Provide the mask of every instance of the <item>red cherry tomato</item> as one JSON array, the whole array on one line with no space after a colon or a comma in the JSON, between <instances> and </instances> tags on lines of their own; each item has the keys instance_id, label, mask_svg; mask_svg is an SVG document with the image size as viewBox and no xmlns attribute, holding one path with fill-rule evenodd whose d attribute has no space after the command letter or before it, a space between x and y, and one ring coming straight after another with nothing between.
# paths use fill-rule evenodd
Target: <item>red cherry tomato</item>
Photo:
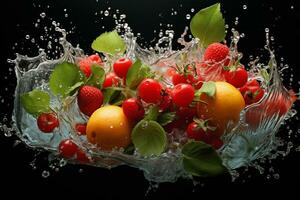
<instances>
[{"instance_id":1,"label":"red cherry tomato","mask_svg":"<svg viewBox=\"0 0 300 200\"><path fill-rule=\"evenodd\" d=\"M195 122L191 122L188 126L186 131L187 135L188 138L193 139L197 141L202 141L208 144L210 144L212 140L214 135L208 130L209 131L204 131L203 128L199 127L197 123Z\"/></svg>"},{"instance_id":2,"label":"red cherry tomato","mask_svg":"<svg viewBox=\"0 0 300 200\"><path fill-rule=\"evenodd\" d=\"M194 88L189 84L186 84L182 83L177 85L176 85L171 92L172 99L175 105L179 106L180 107L187 107L193 101L195 92Z\"/></svg>"},{"instance_id":3,"label":"red cherry tomato","mask_svg":"<svg viewBox=\"0 0 300 200\"><path fill-rule=\"evenodd\" d=\"M111 87L113 86L117 86L119 82L119 79L115 73L111 72L112 73L108 73L105 78L103 85L103 88Z\"/></svg>"},{"instance_id":4,"label":"red cherry tomato","mask_svg":"<svg viewBox=\"0 0 300 200\"><path fill-rule=\"evenodd\" d=\"M75 125L75 128L79 136L80 135L86 135L86 125L88 124L83 124L79 123Z\"/></svg>"},{"instance_id":5,"label":"red cherry tomato","mask_svg":"<svg viewBox=\"0 0 300 200\"><path fill-rule=\"evenodd\" d=\"M127 77L126 76L129 69L132 65L132 61L130 59L126 58L121 58L117 60L113 65L113 67L115 74L121 78Z\"/></svg>"},{"instance_id":6,"label":"red cherry tomato","mask_svg":"<svg viewBox=\"0 0 300 200\"><path fill-rule=\"evenodd\" d=\"M86 163L90 162L90 159L89 158L83 150L78 149L76 153L76 160L81 163Z\"/></svg>"},{"instance_id":7,"label":"red cherry tomato","mask_svg":"<svg viewBox=\"0 0 300 200\"><path fill-rule=\"evenodd\" d=\"M78 64L80 68L80 70L87 76L85 77L89 77L91 74L92 73L91 68L92 65L95 64L101 65L102 63L102 61L99 55L97 54L93 54L95 55L92 55L86 58L81 59Z\"/></svg>"},{"instance_id":8,"label":"red cherry tomato","mask_svg":"<svg viewBox=\"0 0 300 200\"><path fill-rule=\"evenodd\" d=\"M171 93L170 95L171 90L169 89L165 89L164 91L163 89L162 95L162 99L160 104L159 105L160 112L161 110L162 112L165 111L170 108L172 102Z\"/></svg>"},{"instance_id":9,"label":"red cherry tomato","mask_svg":"<svg viewBox=\"0 0 300 200\"><path fill-rule=\"evenodd\" d=\"M59 126L59 121L54 113L44 113L40 115L39 116L37 119L37 125L40 130L45 133L49 133L53 132L54 129Z\"/></svg>"},{"instance_id":10,"label":"red cherry tomato","mask_svg":"<svg viewBox=\"0 0 300 200\"><path fill-rule=\"evenodd\" d=\"M239 88L245 85L247 81L248 77L248 73L247 72L244 68L240 67L235 70L236 71L226 70L224 71L225 79L227 82L231 84L237 88Z\"/></svg>"},{"instance_id":11,"label":"red cherry tomato","mask_svg":"<svg viewBox=\"0 0 300 200\"><path fill-rule=\"evenodd\" d=\"M147 78L142 81L138 87L138 95L141 99L147 103L151 103L156 104L161 102L162 98L162 88L161 84L157 81L152 79Z\"/></svg>"},{"instance_id":12,"label":"red cherry tomato","mask_svg":"<svg viewBox=\"0 0 300 200\"><path fill-rule=\"evenodd\" d=\"M145 113L145 111L140 101L139 101L135 98L129 98L124 101L122 105L123 111L126 117L131 120L139 120L143 118Z\"/></svg>"},{"instance_id":13,"label":"red cherry tomato","mask_svg":"<svg viewBox=\"0 0 300 200\"><path fill-rule=\"evenodd\" d=\"M59 152L62 157L63 155L63 157L68 159L73 158L76 154L78 150L78 146L71 140L69 139L65 139L67 140L62 140L60 143L58 149L59 147Z\"/></svg>"}]
</instances>

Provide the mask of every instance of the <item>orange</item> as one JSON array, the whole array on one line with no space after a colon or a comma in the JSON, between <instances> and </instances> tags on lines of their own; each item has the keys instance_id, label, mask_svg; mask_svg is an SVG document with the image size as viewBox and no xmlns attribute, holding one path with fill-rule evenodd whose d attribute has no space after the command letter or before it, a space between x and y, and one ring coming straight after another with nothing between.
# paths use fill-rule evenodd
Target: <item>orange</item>
<instances>
[{"instance_id":1,"label":"orange","mask_svg":"<svg viewBox=\"0 0 300 200\"><path fill-rule=\"evenodd\" d=\"M213 126L217 129L213 132L219 136L223 135L226 131L230 131L230 129L234 127L238 122L240 117L240 113L245 106L245 102L243 97L238 89L237 89L232 85L226 82L215 82L216 88L215 96L211 97L207 96L205 93L201 94L200 99L201 100L197 105L197 114L199 118L204 119L209 119L209 126Z\"/></svg>"},{"instance_id":2,"label":"orange","mask_svg":"<svg viewBox=\"0 0 300 200\"><path fill-rule=\"evenodd\" d=\"M90 143L95 144L102 150L106 150L108 151L114 149L125 148L130 144L131 140L131 131L132 129L129 121L124 114L122 108L117 106L109 105L100 108L95 111L91 116L87 124L86 132L87 138Z\"/></svg>"}]
</instances>

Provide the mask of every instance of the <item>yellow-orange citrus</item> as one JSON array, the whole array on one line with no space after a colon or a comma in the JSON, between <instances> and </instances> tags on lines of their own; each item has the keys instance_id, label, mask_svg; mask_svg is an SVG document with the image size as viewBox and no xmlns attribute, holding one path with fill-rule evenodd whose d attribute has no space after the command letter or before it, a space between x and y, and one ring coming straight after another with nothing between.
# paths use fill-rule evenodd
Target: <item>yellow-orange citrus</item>
<instances>
[{"instance_id":1,"label":"yellow-orange citrus","mask_svg":"<svg viewBox=\"0 0 300 200\"><path fill-rule=\"evenodd\" d=\"M199 118L206 119L210 119L209 126L217 127L214 133L220 136L224 133L226 129L229 122L232 122L232 127L238 122L240 117L240 113L245 106L245 102L242 95L241 95L240 91L230 84L226 82L215 82L216 88L215 97L208 97L205 93L201 94L200 99L201 100L197 105L197 114Z\"/></svg>"},{"instance_id":2,"label":"yellow-orange citrus","mask_svg":"<svg viewBox=\"0 0 300 200\"><path fill-rule=\"evenodd\" d=\"M87 138L90 143L95 144L102 150L111 150L115 148L117 149L126 147L130 144L131 140L131 131L132 129L129 121L124 114L122 108L117 106L109 105L100 108L95 111L91 116L88 121L86 130Z\"/></svg>"}]
</instances>

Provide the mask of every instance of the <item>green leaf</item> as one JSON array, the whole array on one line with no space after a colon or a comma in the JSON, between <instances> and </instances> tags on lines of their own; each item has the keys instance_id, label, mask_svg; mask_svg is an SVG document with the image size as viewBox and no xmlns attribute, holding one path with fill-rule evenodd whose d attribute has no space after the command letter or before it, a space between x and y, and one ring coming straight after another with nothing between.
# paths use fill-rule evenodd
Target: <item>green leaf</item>
<instances>
[{"instance_id":1,"label":"green leaf","mask_svg":"<svg viewBox=\"0 0 300 200\"><path fill-rule=\"evenodd\" d=\"M117 103L115 102L121 99L121 97L118 96L122 96L125 98L123 94L122 93L122 88L114 87L109 87L107 88L106 88L102 90L104 98L103 103L106 104L111 104L109 103L113 104L114 103L112 102Z\"/></svg>"},{"instance_id":2,"label":"green leaf","mask_svg":"<svg viewBox=\"0 0 300 200\"><path fill-rule=\"evenodd\" d=\"M73 63L63 62L65 63L58 64L53 71L50 76L49 85L50 89L54 95L60 95L64 97L68 96L71 91L72 93L72 88L75 88L72 86L78 86L80 81L81 82L85 82L86 77L85 76L79 69L76 65L72 64Z\"/></svg>"},{"instance_id":3,"label":"green leaf","mask_svg":"<svg viewBox=\"0 0 300 200\"><path fill-rule=\"evenodd\" d=\"M195 15L192 19L190 23L190 29L193 36L199 38L202 45L205 47L212 43L217 42L224 40L225 36L225 22L223 18L222 14L220 10L220 3L217 3L201 10L197 13Z\"/></svg>"},{"instance_id":4,"label":"green leaf","mask_svg":"<svg viewBox=\"0 0 300 200\"><path fill-rule=\"evenodd\" d=\"M78 82L73 85L73 86L69 88L70 89L66 91L68 92L65 92L71 95L75 94L76 91L83 85L84 85L84 82L80 81L82 82Z\"/></svg>"},{"instance_id":5,"label":"green leaf","mask_svg":"<svg viewBox=\"0 0 300 200\"><path fill-rule=\"evenodd\" d=\"M134 89L139 85L142 80L151 76L151 70L149 66L142 64L141 60L137 59L133 65L129 68L126 78L126 84L129 88Z\"/></svg>"},{"instance_id":6,"label":"green leaf","mask_svg":"<svg viewBox=\"0 0 300 200\"><path fill-rule=\"evenodd\" d=\"M143 118L146 120L151 120L156 121L159 114L159 108L156 106L151 106L148 111L145 117Z\"/></svg>"},{"instance_id":7,"label":"green leaf","mask_svg":"<svg viewBox=\"0 0 300 200\"><path fill-rule=\"evenodd\" d=\"M200 141L190 141L190 142L184 145L182 149L183 159L183 163L184 169L192 175L195 176L206 177L211 176L215 176L223 173L227 171L227 169L223 166L222 161L218 154L211 146Z\"/></svg>"},{"instance_id":8,"label":"green leaf","mask_svg":"<svg viewBox=\"0 0 300 200\"><path fill-rule=\"evenodd\" d=\"M105 78L105 73L104 69L100 66L95 64L94 63L91 67L92 74L91 75L88 79L86 83L86 85L88 85L96 87L100 89L102 89L102 86L104 82Z\"/></svg>"},{"instance_id":9,"label":"green leaf","mask_svg":"<svg viewBox=\"0 0 300 200\"><path fill-rule=\"evenodd\" d=\"M103 33L93 41L92 46L91 44L92 49L98 52L106 53L114 55L117 53L123 54L124 53L126 49L126 45L122 38L119 35L115 29L114 31L108 32Z\"/></svg>"},{"instance_id":10,"label":"green leaf","mask_svg":"<svg viewBox=\"0 0 300 200\"><path fill-rule=\"evenodd\" d=\"M167 143L167 139L166 134L162 126L155 121L141 120L134 128L132 132L132 141L135 147L142 156L159 155L165 150Z\"/></svg>"},{"instance_id":11,"label":"green leaf","mask_svg":"<svg viewBox=\"0 0 300 200\"><path fill-rule=\"evenodd\" d=\"M201 94L204 93L208 96L210 97L214 97L216 92L216 86L215 82L210 81L208 82L204 82L201 88L197 91L195 95L196 97L200 97Z\"/></svg>"},{"instance_id":12,"label":"green leaf","mask_svg":"<svg viewBox=\"0 0 300 200\"><path fill-rule=\"evenodd\" d=\"M176 116L176 112L166 112L168 113L164 113L160 115L159 115L157 120L160 125L164 126L170 123L174 120Z\"/></svg>"},{"instance_id":13,"label":"green leaf","mask_svg":"<svg viewBox=\"0 0 300 200\"><path fill-rule=\"evenodd\" d=\"M36 89L30 92L22 94L20 97L20 100L23 107L28 113L36 117L37 116L42 113L45 113L50 111L50 106L49 108L50 102L50 98L49 94L43 91Z\"/></svg>"}]
</instances>

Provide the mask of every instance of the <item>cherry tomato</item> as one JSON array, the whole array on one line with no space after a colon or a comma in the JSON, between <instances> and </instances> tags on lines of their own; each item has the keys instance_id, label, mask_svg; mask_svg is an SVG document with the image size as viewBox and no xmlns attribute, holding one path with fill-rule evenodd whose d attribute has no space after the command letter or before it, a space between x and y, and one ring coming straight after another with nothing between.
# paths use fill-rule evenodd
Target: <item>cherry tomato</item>
<instances>
[{"instance_id":1,"label":"cherry tomato","mask_svg":"<svg viewBox=\"0 0 300 200\"><path fill-rule=\"evenodd\" d=\"M203 128L199 127L199 125L195 122L191 122L188 126L186 131L187 135L188 138L193 139L197 141L202 141L208 144L212 141L214 135L209 130L205 131Z\"/></svg>"},{"instance_id":2,"label":"cherry tomato","mask_svg":"<svg viewBox=\"0 0 300 200\"><path fill-rule=\"evenodd\" d=\"M92 71L91 70L91 66L94 64L98 64L99 66L102 62L102 61L99 55L97 54L93 54L95 55L92 55L86 58L81 59L78 64L80 68L80 70L87 76L85 77L89 77L91 75Z\"/></svg>"},{"instance_id":3,"label":"cherry tomato","mask_svg":"<svg viewBox=\"0 0 300 200\"><path fill-rule=\"evenodd\" d=\"M176 85L171 92L172 99L175 105L179 106L180 107L187 107L193 101L195 92L194 88L189 84L186 84L182 83L177 85Z\"/></svg>"},{"instance_id":4,"label":"cherry tomato","mask_svg":"<svg viewBox=\"0 0 300 200\"><path fill-rule=\"evenodd\" d=\"M141 99L147 103L151 103L156 104L161 102L162 98L162 88L161 84L157 81L152 79L147 78L142 81L138 87L138 95Z\"/></svg>"},{"instance_id":5,"label":"cherry tomato","mask_svg":"<svg viewBox=\"0 0 300 200\"><path fill-rule=\"evenodd\" d=\"M237 68L237 69L233 71L231 70L226 70L224 71L225 79L227 82L231 84L237 88L239 88L245 85L247 81L248 77L248 73L247 72L244 68L240 67Z\"/></svg>"},{"instance_id":6,"label":"cherry tomato","mask_svg":"<svg viewBox=\"0 0 300 200\"><path fill-rule=\"evenodd\" d=\"M77 123L75 126L76 132L77 130L78 135L86 135L86 126L87 124L86 123L82 124L81 123Z\"/></svg>"},{"instance_id":7,"label":"cherry tomato","mask_svg":"<svg viewBox=\"0 0 300 200\"><path fill-rule=\"evenodd\" d=\"M119 78L117 76L114 72L110 72L112 73L108 73L105 78L103 85L103 88L111 87L113 86L117 86L119 82Z\"/></svg>"},{"instance_id":8,"label":"cherry tomato","mask_svg":"<svg viewBox=\"0 0 300 200\"><path fill-rule=\"evenodd\" d=\"M58 148L59 150L60 155L64 157L65 158L69 159L74 157L78 151L78 147L72 140L68 139L64 140L63 139L60 143Z\"/></svg>"},{"instance_id":9,"label":"cherry tomato","mask_svg":"<svg viewBox=\"0 0 300 200\"><path fill-rule=\"evenodd\" d=\"M170 95L171 90L169 89L165 89L164 91L163 89L162 95L162 99L160 105L159 103L159 108L161 112L165 111L169 108L170 108L172 102L171 93Z\"/></svg>"},{"instance_id":10,"label":"cherry tomato","mask_svg":"<svg viewBox=\"0 0 300 200\"><path fill-rule=\"evenodd\" d=\"M244 98L246 105L250 105L251 104L259 101L264 95L264 90L260 87L258 82L256 81L258 80L253 79L245 84L244 86L240 88L240 91Z\"/></svg>"},{"instance_id":11,"label":"cherry tomato","mask_svg":"<svg viewBox=\"0 0 300 200\"><path fill-rule=\"evenodd\" d=\"M132 65L132 61L130 59L126 58L122 58L118 59L118 60L114 62L113 67L115 74L121 78L127 77L126 76L129 69Z\"/></svg>"},{"instance_id":12,"label":"cherry tomato","mask_svg":"<svg viewBox=\"0 0 300 200\"><path fill-rule=\"evenodd\" d=\"M54 129L59 126L59 121L54 113L44 113L40 115L39 116L37 119L37 125L40 130L45 133L49 133L53 132Z\"/></svg>"},{"instance_id":13,"label":"cherry tomato","mask_svg":"<svg viewBox=\"0 0 300 200\"><path fill-rule=\"evenodd\" d=\"M140 101L139 101L135 98L129 98L124 101L122 105L123 111L127 118L131 120L139 120L143 118L145 113L145 111Z\"/></svg>"}]
</instances>

